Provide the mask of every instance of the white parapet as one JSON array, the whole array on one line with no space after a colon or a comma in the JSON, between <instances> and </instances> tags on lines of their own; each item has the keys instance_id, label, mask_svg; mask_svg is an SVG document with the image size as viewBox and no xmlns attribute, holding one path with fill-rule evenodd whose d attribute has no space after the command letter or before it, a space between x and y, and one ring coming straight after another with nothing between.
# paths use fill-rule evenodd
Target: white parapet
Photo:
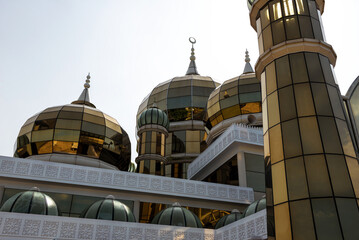
<instances>
[{"instance_id":1,"label":"white parapet","mask_svg":"<svg viewBox=\"0 0 359 240\"><path fill-rule=\"evenodd\" d=\"M213 201L237 203L242 204L250 204L254 199L254 193L252 188L234 186L204 182L182 179L127 172L122 171L88 167L52 162L18 158L0 156L0 177L16 179L21 179L46 182L51 183L59 183L82 186L95 187L99 187L105 189L111 189L160 195L161 196L174 196L186 198L201 199Z\"/></svg>"},{"instance_id":2,"label":"white parapet","mask_svg":"<svg viewBox=\"0 0 359 240\"><path fill-rule=\"evenodd\" d=\"M59 240L67 239L72 240L76 239L97 240L124 240L128 239L145 240L155 240L159 239L164 240L218 240L230 239L243 240L266 239L267 235L266 222L266 210L261 211L217 230L170 226L149 224L121 222L117 221L99 220L76 218L14 213L0 212L0 239L5 240L9 239L16 240L36 239Z\"/></svg>"},{"instance_id":3,"label":"white parapet","mask_svg":"<svg viewBox=\"0 0 359 240\"><path fill-rule=\"evenodd\" d=\"M210 165L223 153L235 144L242 144L253 145L263 147L263 132L262 128L253 127L249 127L245 125L241 124L233 124L222 134L199 156L189 165L187 172L187 179L194 179L197 174L203 171L208 172L209 171L205 168Z\"/></svg>"}]
</instances>

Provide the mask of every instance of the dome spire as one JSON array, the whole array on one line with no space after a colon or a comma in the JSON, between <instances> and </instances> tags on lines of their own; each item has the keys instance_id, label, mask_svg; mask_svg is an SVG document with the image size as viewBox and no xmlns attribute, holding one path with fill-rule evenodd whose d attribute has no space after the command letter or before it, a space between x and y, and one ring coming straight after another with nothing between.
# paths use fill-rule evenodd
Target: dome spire
<instances>
[{"instance_id":1,"label":"dome spire","mask_svg":"<svg viewBox=\"0 0 359 240\"><path fill-rule=\"evenodd\" d=\"M245 63L246 61L245 67L243 72L244 74L248 73L252 73L254 72L252 67L250 63L250 59L248 50L246 48L245 57Z\"/></svg>"},{"instance_id":2,"label":"dome spire","mask_svg":"<svg viewBox=\"0 0 359 240\"><path fill-rule=\"evenodd\" d=\"M86 78L86 81L84 85L84 89L78 99L78 100L72 102L72 104L78 104L85 105L96 108L90 101L89 94L90 83L90 79L91 77L89 72Z\"/></svg>"},{"instance_id":3,"label":"dome spire","mask_svg":"<svg viewBox=\"0 0 359 240\"><path fill-rule=\"evenodd\" d=\"M190 64L187 71L186 75L199 75L197 71L197 69L195 61L196 57L195 58L194 47L195 42L196 44L196 39L192 37L190 37L189 40L192 44L191 53L190 61L191 60Z\"/></svg>"}]
</instances>

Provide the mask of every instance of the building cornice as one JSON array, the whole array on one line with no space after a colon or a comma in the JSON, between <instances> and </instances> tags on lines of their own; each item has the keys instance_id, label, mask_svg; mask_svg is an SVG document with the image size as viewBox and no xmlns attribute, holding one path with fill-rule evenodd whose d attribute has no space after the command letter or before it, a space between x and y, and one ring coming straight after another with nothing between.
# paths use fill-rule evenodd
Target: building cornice
<instances>
[{"instance_id":1,"label":"building cornice","mask_svg":"<svg viewBox=\"0 0 359 240\"><path fill-rule=\"evenodd\" d=\"M302 38L288 41L278 44L273 47L269 49L260 56L257 61L255 67L257 78L260 79L260 75L263 71L266 66L276 59L289 54L301 52L309 52L318 53L327 57L332 65L335 66L337 57L336 53L331 45L322 41L314 39Z\"/></svg>"},{"instance_id":2,"label":"building cornice","mask_svg":"<svg viewBox=\"0 0 359 240\"><path fill-rule=\"evenodd\" d=\"M253 28L257 31L256 26L256 22L259 11L270 1L268 0L256 0L253 4L250 13L250 23ZM318 6L321 13L322 14L324 13L325 1L326 0L316 0L316 2Z\"/></svg>"}]
</instances>

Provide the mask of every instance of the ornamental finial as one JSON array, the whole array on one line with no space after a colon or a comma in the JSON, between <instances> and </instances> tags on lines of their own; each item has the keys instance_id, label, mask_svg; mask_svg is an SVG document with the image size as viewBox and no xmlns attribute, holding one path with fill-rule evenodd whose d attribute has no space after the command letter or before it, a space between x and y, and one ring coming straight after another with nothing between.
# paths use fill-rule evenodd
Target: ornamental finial
<instances>
[{"instance_id":1,"label":"ornamental finial","mask_svg":"<svg viewBox=\"0 0 359 240\"><path fill-rule=\"evenodd\" d=\"M245 57L245 62L248 63L250 62L250 59L248 50L246 48Z\"/></svg>"},{"instance_id":2,"label":"ornamental finial","mask_svg":"<svg viewBox=\"0 0 359 240\"><path fill-rule=\"evenodd\" d=\"M89 72L86 78L86 83L84 85L85 88L90 88L90 83L89 85L90 81L90 79L91 77Z\"/></svg>"},{"instance_id":3,"label":"ornamental finial","mask_svg":"<svg viewBox=\"0 0 359 240\"><path fill-rule=\"evenodd\" d=\"M190 60L193 61L197 58L195 58L194 47L195 42L196 44L196 39L192 37L190 37L189 40L192 44L191 53L191 55Z\"/></svg>"}]
</instances>

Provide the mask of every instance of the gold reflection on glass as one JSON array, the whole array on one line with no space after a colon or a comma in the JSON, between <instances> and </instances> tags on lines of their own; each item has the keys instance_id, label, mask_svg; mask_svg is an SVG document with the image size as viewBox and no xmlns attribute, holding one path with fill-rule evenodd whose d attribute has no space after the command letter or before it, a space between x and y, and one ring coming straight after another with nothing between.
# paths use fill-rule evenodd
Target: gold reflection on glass
<instances>
[{"instance_id":1,"label":"gold reflection on glass","mask_svg":"<svg viewBox=\"0 0 359 240\"><path fill-rule=\"evenodd\" d=\"M279 161L283 160L283 148L282 137L281 126L280 124L274 127L269 130L269 139L271 143L270 150L271 159L272 163L275 163Z\"/></svg>"},{"instance_id":2,"label":"gold reflection on glass","mask_svg":"<svg viewBox=\"0 0 359 240\"><path fill-rule=\"evenodd\" d=\"M53 141L53 151L56 152L60 152L72 154L76 154L77 152L78 146L78 142L71 142L57 141Z\"/></svg>"},{"instance_id":3,"label":"gold reflection on glass","mask_svg":"<svg viewBox=\"0 0 359 240\"><path fill-rule=\"evenodd\" d=\"M299 201L291 202L290 205L291 215L293 234L293 238L297 240L315 240L316 238L314 228L312 215L310 201L308 200L302 200L304 201Z\"/></svg>"},{"instance_id":4,"label":"gold reflection on glass","mask_svg":"<svg viewBox=\"0 0 359 240\"><path fill-rule=\"evenodd\" d=\"M319 132L317 121L316 117L308 117L304 118L299 118L299 123L302 141L303 149L304 154L311 154L322 153L323 151L321 139Z\"/></svg>"},{"instance_id":5,"label":"gold reflection on glass","mask_svg":"<svg viewBox=\"0 0 359 240\"><path fill-rule=\"evenodd\" d=\"M297 10L298 14L304 14L306 13L304 5L303 0L296 0L296 2Z\"/></svg>"},{"instance_id":6,"label":"gold reflection on glass","mask_svg":"<svg viewBox=\"0 0 359 240\"><path fill-rule=\"evenodd\" d=\"M292 0L283 0L284 14L286 16L294 15L295 14L294 5Z\"/></svg>"},{"instance_id":7,"label":"gold reflection on glass","mask_svg":"<svg viewBox=\"0 0 359 240\"><path fill-rule=\"evenodd\" d=\"M44 130L36 131L32 132L32 142L36 142L52 140L53 136L53 135L54 130L52 129L47 129L49 130Z\"/></svg>"},{"instance_id":8,"label":"gold reflection on glass","mask_svg":"<svg viewBox=\"0 0 359 240\"><path fill-rule=\"evenodd\" d=\"M37 154L44 154L51 153L52 151L52 141L48 141L46 142L37 142L36 145L37 150Z\"/></svg>"},{"instance_id":9,"label":"gold reflection on glass","mask_svg":"<svg viewBox=\"0 0 359 240\"><path fill-rule=\"evenodd\" d=\"M273 19L274 20L276 20L282 18L282 14L281 5L279 1L277 2L272 5Z\"/></svg>"},{"instance_id":10,"label":"gold reflection on glass","mask_svg":"<svg viewBox=\"0 0 359 240\"><path fill-rule=\"evenodd\" d=\"M283 161L276 164L272 165L272 171L273 191L273 197L274 205L288 201L287 192L287 187L285 170L284 161Z\"/></svg>"},{"instance_id":11,"label":"gold reflection on glass","mask_svg":"<svg viewBox=\"0 0 359 240\"><path fill-rule=\"evenodd\" d=\"M346 160L350 175L350 176L353 186L356 197L357 198L359 198L359 167L358 160L354 158L348 157L346 157Z\"/></svg>"},{"instance_id":12,"label":"gold reflection on glass","mask_svg":"<svg viewBox=\"0 0 359 240\"><path fill-rule=\"evenodd\" d=\"M274 207L275 220L275 224L276 240L290 240L292 239L291 228L290 218L289 209L288 203L285 203Z\"/></svg>"}]
</instances>

